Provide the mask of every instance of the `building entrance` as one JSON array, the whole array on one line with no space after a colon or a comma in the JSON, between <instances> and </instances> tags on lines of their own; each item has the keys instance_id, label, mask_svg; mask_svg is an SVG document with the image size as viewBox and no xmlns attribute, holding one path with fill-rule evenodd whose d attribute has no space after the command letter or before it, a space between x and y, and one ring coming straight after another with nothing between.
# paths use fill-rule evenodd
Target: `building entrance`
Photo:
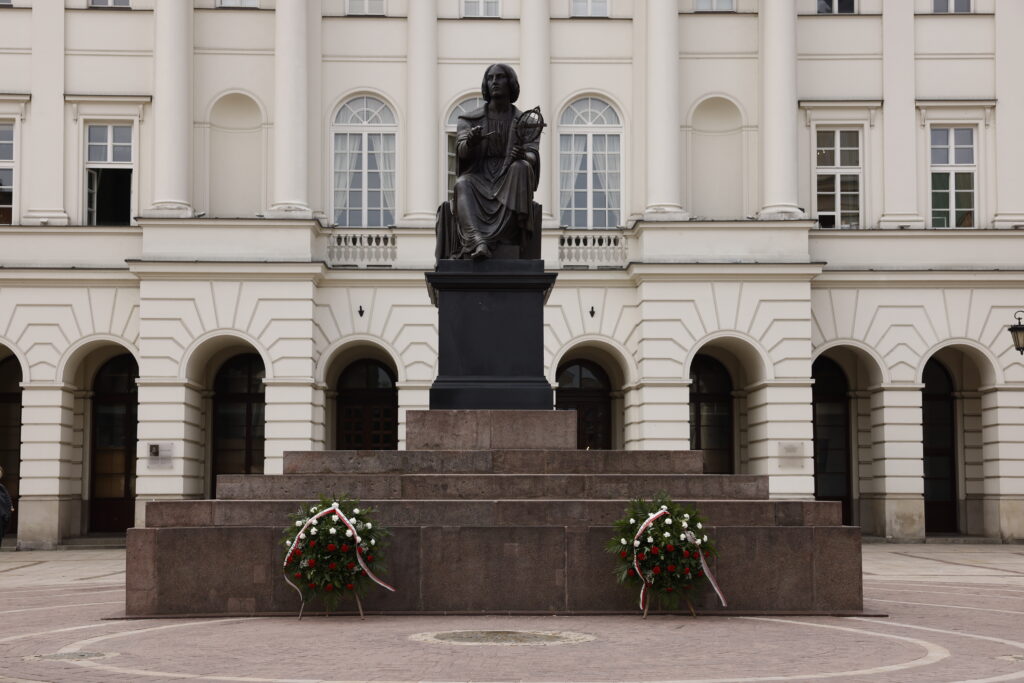
<instances>
[{"instance_id":1,"label":"building entrance","mask_svg":"<svg viewBox=\"0 0 1024 683\"><path fill-rule=\"evenodd\" d=\"M138 366L132 354L122 354L106 362L97 373L93 385L91 433L91 470L90 483L89 532L123 532L134 525L138 392L137 388Z\"/></svg>"},{"instance_id":2,"label":"building entrance","mask_svg":"<svg viewBox=\"0 0 1024 683\"><path fill-rule=\"evenodd\" d=\"M612 448L612 416L611 383L606 372L596 363L586 360L576 360L563 364L559 369L557 375L556 408L560 410L577 410L577 448L582 449L601 449L608 450Z\"/></svg>"}]
</instances>

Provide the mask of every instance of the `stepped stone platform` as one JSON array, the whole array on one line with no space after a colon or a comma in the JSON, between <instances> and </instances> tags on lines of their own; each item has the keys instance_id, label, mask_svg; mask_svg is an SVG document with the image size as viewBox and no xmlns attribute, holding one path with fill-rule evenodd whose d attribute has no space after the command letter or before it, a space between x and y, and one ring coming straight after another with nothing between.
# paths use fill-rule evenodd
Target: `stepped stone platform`
<instances>
[{"instance_id":1,"label":"stepped stone platform","mask_svg":"<svg viewBox=\"0 0 1024 683\"><path fill-rule=\"evenodd\" d=\"M456 410L410 413L408 443L420 447L405 451L292 452L285 455L283 476L219 476L217 500L151 502L147 506L147 527L128 530L127 614L131 616L296 613L300 605L296 593L282 579L280 537L288 514L320 493L349 494L376 508L378 521L391 529L387 579L398 592L372 591L363 601L369 612L428 613L608 613L637 611L637 592L617 585L612 574L613 560L604 550L612 525L632 497L666 491L677 501L699 506L721 555L712 568L730 604L723 609L707 589L696 604L703 611L723 613L845 614L862 612L860 529L842 526L840 503L769 500L766 476L702 474L702 454L694 451L578 451L564 435L576 433L574 412L475 411L464 421ZM509 447L526 441L528 448Z\"/></svg>"}]
</instances>

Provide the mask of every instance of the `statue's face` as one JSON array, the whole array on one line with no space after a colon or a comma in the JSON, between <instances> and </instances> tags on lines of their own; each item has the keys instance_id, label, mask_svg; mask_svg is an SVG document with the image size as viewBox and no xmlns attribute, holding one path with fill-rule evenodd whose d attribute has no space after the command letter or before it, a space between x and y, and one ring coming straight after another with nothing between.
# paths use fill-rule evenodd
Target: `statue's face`
<instances>
[{"instance_id":1,"label":"statue's face","mask_svg":"<svg viewBox=\"0 0 1024 683\"><path fill-rule=\"evenodd\" d=\"M488 92L491 98L507 99L510 95L509 77L504 68L498 67L493 67L488 70L486 77L486 81Z\"/></svg>"}]
</instances>

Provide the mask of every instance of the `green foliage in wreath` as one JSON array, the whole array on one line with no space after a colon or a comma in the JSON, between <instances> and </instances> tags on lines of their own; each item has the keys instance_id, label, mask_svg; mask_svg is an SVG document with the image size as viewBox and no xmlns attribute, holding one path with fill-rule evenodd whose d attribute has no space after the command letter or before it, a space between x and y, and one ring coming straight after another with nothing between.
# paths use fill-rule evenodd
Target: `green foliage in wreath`
<instances>
[{"instance_id":1,"label":"green foliage in wreath","mask_svg":"<svg viewBox=\"0 0 1024 683\"><path fill-rule=\"evenodd\" d=\"M689 604L692 598L706 582L700 558L702 553L707 561L717 556L714 543L707 534L704 520L696 508L677 504L664 494L660 494L650 501L639 498L631 501L624 516L614 523L615 534L607 545L607 550L618 558L614 572L620 583L633 586L639 591L646 580L650 585L649 599L655 599L662 608L677 609L681 598ZM669 514L658 519L643 533L635 539L637 533L645 521L664 508ZM640 575L634 567L634 557L640 568Z\"/></svg>"},{"instance_id":2,"label":"green foliage in wreath","mask_svg":"<svg viewBox=\"0 0 1024 683\"><path fill-rule=\"evenodd\" d=\"M319 495L319 502L304 506L289 516L290 523L283 533L283 544L285 552L284 569L286 578L301 591L303 603L310 601L313 597L322 597L328 610L333 609L341 599L349 594L363 595L369 585L373 583L360 566L356 555L360 553L371 572L379 577L386 573L384 558L384 544L390 533L373 520L374 510L347 496L329 496ZM298 542L289 553L296 536L311 518L336 504L357 530L355 535L336 514L327 514L312 522L299 536Z\"/></svg>"}]
</instances>

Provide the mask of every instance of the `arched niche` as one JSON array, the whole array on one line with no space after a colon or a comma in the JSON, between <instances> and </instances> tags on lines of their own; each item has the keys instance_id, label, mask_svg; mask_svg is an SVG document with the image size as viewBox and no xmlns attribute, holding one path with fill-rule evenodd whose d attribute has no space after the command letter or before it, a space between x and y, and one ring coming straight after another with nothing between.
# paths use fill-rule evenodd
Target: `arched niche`
<instances>
[{"instance_id":1,"label":"arched niche","mask_svg":"<svg viewBox=\"0 0 1024 683\"><path fill-rule=\"evenodd\" d=\"M265 206L265 136L262 111L254 99L243 93L229 93L219 98L210 110L209 147L209 213L211 217L252 217Z\"/></svg>"},{"instance_id":2,"label":"arched niche","mask_svg":"<svg viewBox=\"0 0 1024 683\"><path fill-rule=\"evenodd\" d=\"M744 172L742 116L736 105L724 97L711 97L701 102L694 110L691 121L691 160L689 178L691 212L694 217L712 219L742 219L745 215L743 202Z\"/></svg>"}]
</instances>

